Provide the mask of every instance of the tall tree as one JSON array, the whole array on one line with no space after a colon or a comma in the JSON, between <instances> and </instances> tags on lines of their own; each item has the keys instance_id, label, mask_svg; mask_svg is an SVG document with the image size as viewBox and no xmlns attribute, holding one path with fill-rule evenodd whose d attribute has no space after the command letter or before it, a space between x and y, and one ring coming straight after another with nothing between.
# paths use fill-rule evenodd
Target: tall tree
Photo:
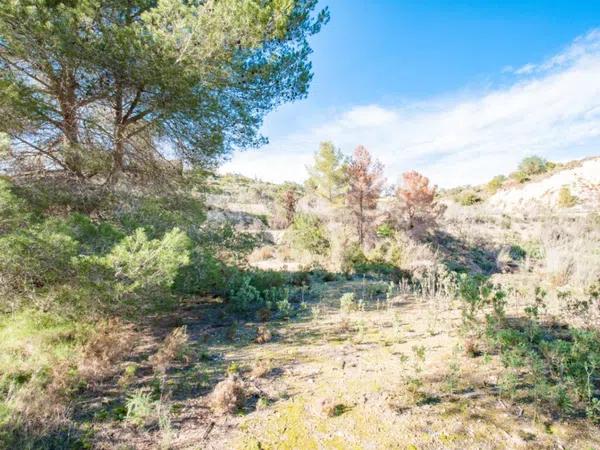
<instances>
[{"instance_id":1,"label":"tall tree","mask_svg":"<svg viewBox=\"0 0 600 450\"><path fill-rule=\"evenodd\" d=\"M326 9L314 15L317 0L95 0L5 0L0 3L0 110L8 119L0 123L0 129L11 136L13 154L18 162L32 155L42 156L47 166L65 169L83 178L102 173L114 179L123 171L135 171L156 163L165 154L175 154L193 164L211 165L234 149L256 146L266 140L258 133L263 116L278 104L304 97L312 76L307 38L318 31L328 18Z\"/></svg>"},{"instance_id":2,"label":"tall tree","mask_svg":"<svg viewBox=\"0 0 600 450\"><path fill-rule=\"evenodd\" d=\"M402 185L396 190L396 197L398 204L398 222L412 234L419 237L434 225L436 220L443 211L443 208L435 202L436 188L429 185L429 179L423 175L415 171L409 171L402 175L403 181Z\"/></svg>"},{"instance_id":3,"label":"tall tree","mask_svg":"<svg viewBox=\"0 0 600 450\"><path fill-rule=\"evenodd\" d=\"M314 156L314 165L308 168L310 176L308 184L314 187L317 193L331 202L336 201L343 193L346 184L345 159L340 150L335 148L334 143L329 142L322 142L319 149Z\"/></svg>"},{"instance_id":4,"label":"tall tree","mask_svg":"<svg viewBox=\"0 0 600 450\"><path fill-rule=\"evenodd\" d=\"M366 148L362 146L358 146L355 150L346 170L349 186L346 196L346 201L350 209L355 222L358 238L360 245L364 244L365 238L372 224L378 200L380 196L385 180L383 177L383 165L377 161L374 161Z\"/></svg>"}]
</instances>

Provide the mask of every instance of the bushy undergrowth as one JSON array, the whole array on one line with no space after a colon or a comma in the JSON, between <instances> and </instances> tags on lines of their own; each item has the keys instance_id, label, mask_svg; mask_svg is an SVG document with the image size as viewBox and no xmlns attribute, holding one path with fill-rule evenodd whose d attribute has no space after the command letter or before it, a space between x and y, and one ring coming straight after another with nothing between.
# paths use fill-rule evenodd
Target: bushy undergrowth
<instances>
[{"instance_id":1,"label":"bushy undergrowth","mask_svg":"<svg viewBox=\"0 0 600 450\"><path fill-rule=\"evenodd\" d=\"M89 194L97 188L83 187L65 189L50 182L44 186L38 182L17 186L2 178L0 186L0 313L0 425L0 442L9 442L12 448L83 445L81 431L72 429L70 402L82 389L110 374L130 351L133 341L127 321L137 320L170 305L183 295L209 294L228 295L242 277L244 257L253 249L255 239L226 226L203 226L204 215L201 202L189 193L166 194L121 192L104 196ZM252 280L257 286L273 285L274 278L262 280L258 277ZM164 367L164 356L154 365ZM261 287L261 299L266 297L265 287ZM130 415L136 416L138 410L133 408ZM111 318L107 326L101 325Z\"/></svg>"},{"instance_id":2,"label":"bushy undergrowth","mask_svg":"<svg viewBox=\"0 0 600 450\"><path fill-rule=\"evenodd\" d=\"M464 276L461 281L459 292L465 303L463 318L463 325L467 333L478 335L484 340L488 350L499 354L505 370L499 382L500 394L516 401L530 403L551 413L559 412L567 416L585 415L592 422L600 422L600 334L595 328L578 328L542 320L546 294L542 289L536 289L535 298L525 307L522 316L507 317L505 309L505 293L501 287L490 284L485 278Z\"/></svg>"},{"instance_id":3,"label":"bushy undergrowth","mask_svg":"<svg viewBox=\"0 0 600 450\"><path fill-rule=\"evenodd\" d=\"M320 219L314 215L303 213L298 213L295 216L288 232L289 238L295 248L306 251L312 254L319 255L326 255L329 251L331 245L327 234L326 229Z\"/></svg>"}]
</instances>

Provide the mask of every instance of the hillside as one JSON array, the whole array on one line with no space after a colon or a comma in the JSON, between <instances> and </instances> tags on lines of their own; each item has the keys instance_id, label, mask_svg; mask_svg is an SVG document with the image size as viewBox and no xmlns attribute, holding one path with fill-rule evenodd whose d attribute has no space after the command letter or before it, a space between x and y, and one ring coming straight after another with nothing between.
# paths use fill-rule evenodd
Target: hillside
<instances>
[{"instance_id":1,"label":"hillside","mask_svg":"<svg viewBox=\"0 0 600 450\"><path fill-rule=\"evenodd\" d=\"M565 168L542 178L525 183L521 185L515 184L499 191L487 200L488 206L499 212L517 212L525 209L529 211L547 209L557 210L561 209L559 198L560 190L566 188L577 199L574 206L570 208L572 212L584 213L597 210L600 203L600 157L586 159L576 164L571 163L566 165L571 167Z\"/></svg>"}]
</instances>

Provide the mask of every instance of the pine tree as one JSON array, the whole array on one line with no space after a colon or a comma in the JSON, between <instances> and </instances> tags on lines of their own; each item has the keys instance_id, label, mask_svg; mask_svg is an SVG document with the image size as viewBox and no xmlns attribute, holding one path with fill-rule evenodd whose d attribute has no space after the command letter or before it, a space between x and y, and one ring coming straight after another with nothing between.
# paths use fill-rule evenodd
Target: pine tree
<instances>
[{"instance_id":1,"label":"pine tree","mask_svg":"<svg viewBox=\"0 0 600 450\"><path fill-rule=\"evenodd\" d=\"M10 135L15 164L32 156L43 161L45 167L62 170L82 178L102 175L110 180L127 171L140 175L149 167L161 169L164 150L191 164L212 166L235 148L256 147L266 140L258 133L264 115L279 104L305 97L312 76L308 40L328 19L327 9L313 15L318 0L266 1L217 0L195 1L173 0L97 0L75 1L3 0L0 5L0 131Z\"/></svg>"},{"instance_id":2,"label":"pine tree","mask_svg":"<svg viewBox=\"0 0 600 450\"><path fill-rule=\"evenodd\" d=\"M443 209L435 200L436 188L429 185L429 179L416 171L411 171L403 174L403 184L396 191L396 198L398 202L398 220L402 226L408 230L412 234L420 237L426 230L432 227Z\"/></svg>"},{"instance_id":3,"label":"pine tree","mask_svg":"<svg viewBox=\"0 0 600 450\"><path fill-rule=\"evenodd\" d=\"M314 165L308 168L310 175L307 185L312 187L322 197L333 203L342 196L346 184L345 159L340 150L335 148L332 142L321 142L319 151L315 153Z\"/></svg>"},{"instance_id":4,"label":"pine tree","mask_svg":"<svg viewBox=\"0 0 600 450\"><path fill-rule=\"evenodd\" d=\"M355 150L346 170L349 188L346 194L346 202L349 207L355 223L359 244L363 245L374 220L374 214L385 180L383 177L383 165L377 161L374 161L366 148L362 146L358 146Z\"/></svg>"}]
</instances>

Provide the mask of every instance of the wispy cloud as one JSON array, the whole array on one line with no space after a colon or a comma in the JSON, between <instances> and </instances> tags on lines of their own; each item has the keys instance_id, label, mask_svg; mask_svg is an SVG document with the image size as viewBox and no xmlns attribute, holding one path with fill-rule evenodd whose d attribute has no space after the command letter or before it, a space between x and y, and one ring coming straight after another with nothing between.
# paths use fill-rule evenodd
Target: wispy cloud
<instances>
[{"instance_id":1,"label":"wispy cloud","mask_svg":"<svg viewBox=\"0 0 600 450\"><path fill-rule=\"evenodd\" d=\"M221 170L235 172L275 181L291 180L302 181L306 176L305 165L311 162L312 154L321 140L331 140L348 153L358 144L366 145L385 165L388 178L394 182L402 172L412 168L422 171L438 184L448 186L482 182L494 175L511 171L523 156L537 154L560 160L600 153L600 30L594 30L577 39L563 51L540 63L530 63L518 69L511 69L515 79L510 85L465 96L451 95L394 107L378 105L357 105L334 115L323 123L305 128L272 140L269 145L260 150L236 154Z\"/></svg>"}]
</instances>

